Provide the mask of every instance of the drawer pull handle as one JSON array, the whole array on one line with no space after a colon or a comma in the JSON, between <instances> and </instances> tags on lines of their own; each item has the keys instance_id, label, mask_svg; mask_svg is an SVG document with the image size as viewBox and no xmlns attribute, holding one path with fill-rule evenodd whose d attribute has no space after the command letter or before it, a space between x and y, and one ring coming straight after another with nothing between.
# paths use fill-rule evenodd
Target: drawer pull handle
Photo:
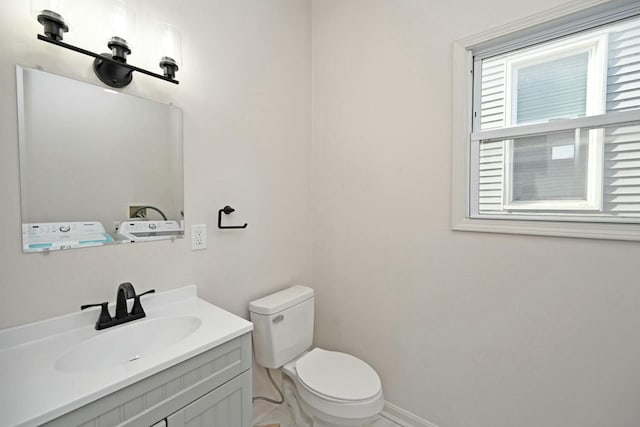
<instances>
[{"instance_id":1,"label":"drawer pull handle","mask_svg":"<svg viewBox=\"0 0 640 427\"><path fill-rule=\"evenodd\" d=\"M280 314L276 316L272 319L273 324L274 323L278 323L284 320L284 318L283 314Z\"/></svg>"}]
</instances>

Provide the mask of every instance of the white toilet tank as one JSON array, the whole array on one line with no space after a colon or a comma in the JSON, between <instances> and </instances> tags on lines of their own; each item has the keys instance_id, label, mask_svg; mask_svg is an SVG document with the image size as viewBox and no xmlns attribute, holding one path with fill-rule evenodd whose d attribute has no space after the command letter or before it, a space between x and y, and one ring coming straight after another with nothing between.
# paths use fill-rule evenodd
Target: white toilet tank
<instances>
[{"instance_id":1,"label":"white toilet tank","mask_svg":"<svg viewBox=\"0 0 640 427\"><path fill-rule=\"evenodd\" d=\"M278 368L300 355L312 345L314 321L314 290L304 286L294 286L251 302L249 306L251 320L254 326L253 339L256 361L260 365L267 368Z\"/></svg>"}]
</instances>

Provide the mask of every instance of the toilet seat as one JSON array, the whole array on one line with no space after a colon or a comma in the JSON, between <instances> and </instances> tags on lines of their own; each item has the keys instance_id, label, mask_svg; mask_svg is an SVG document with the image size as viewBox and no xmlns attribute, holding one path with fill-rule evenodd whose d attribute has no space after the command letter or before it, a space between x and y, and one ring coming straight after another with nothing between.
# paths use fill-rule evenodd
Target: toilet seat
<instances>
[{"instance_id":1,"label":"toilet seat","mask_svg":"<svg viewBox=\"0 0 640 427\"><path fill-rule=\"evenodd\" d=\"M350 402L355 403L371 399L381 393L381 382L375 370L363 361L349 354L324 350L319 348L315 348L296 361L296 372L301 384L310 392L322 398L336 402Z\"/></svg>"},{"instance_id":2,"label":"toilet seat","mask_svg":"<svg viewBox=\"0 0 640 427\"><path fill-rule=\"evenodd\" d=\"M282 370L286 377L294 383L294 392L298 397L298 404L304 408L304 412L333 425L361 425L370 422L380 413L384 405L384 398L380 381L378 375L368 364L348 354L332 352L317 348L282 366ZM335 384L329 384L328 378L337 376L331 372L340 372L344 374ZM370 394L374 395L358 400L345 400L344 397L352 399ZM352 387L357 381L361 386ZM349 371L349 366L356 368ZM321 382L326 380L327 384Z\"/></svg>"}]
</instances>

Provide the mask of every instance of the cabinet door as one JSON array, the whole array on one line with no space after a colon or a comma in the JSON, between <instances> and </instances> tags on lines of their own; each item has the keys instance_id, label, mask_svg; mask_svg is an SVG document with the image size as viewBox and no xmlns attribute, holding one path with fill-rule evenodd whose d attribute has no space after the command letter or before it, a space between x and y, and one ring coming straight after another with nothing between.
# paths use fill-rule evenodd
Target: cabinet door
<instances>
[{"instance_id":1,"label":"cabinet door","mask_svg":"<svg viewBox=\"0 0 640 427\"><path fill-rule=\"evenodd\" d=\"M251 427L252 409L252 397L251 370L233 379L195 401L167 418L167 427L198 427L202 426L213 427Z\"/></svg>"}]
</instances>

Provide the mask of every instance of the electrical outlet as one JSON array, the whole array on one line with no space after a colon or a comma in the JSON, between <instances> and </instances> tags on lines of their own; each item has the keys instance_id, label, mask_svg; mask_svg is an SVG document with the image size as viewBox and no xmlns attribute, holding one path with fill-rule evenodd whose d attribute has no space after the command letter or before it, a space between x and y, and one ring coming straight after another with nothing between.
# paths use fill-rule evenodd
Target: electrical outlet
<instances>
[{"instance_id":1,"label":"electrical outlet","mask_svg":"<svg viewBox=\"0 0 640 427\"><path fill-rule=\"evenodd\" d=\"M202 250L207 248L207 224L201 224L199 225L192 225L191 227L192 251L198 250Z\"/></svg>"}]
</instances>

